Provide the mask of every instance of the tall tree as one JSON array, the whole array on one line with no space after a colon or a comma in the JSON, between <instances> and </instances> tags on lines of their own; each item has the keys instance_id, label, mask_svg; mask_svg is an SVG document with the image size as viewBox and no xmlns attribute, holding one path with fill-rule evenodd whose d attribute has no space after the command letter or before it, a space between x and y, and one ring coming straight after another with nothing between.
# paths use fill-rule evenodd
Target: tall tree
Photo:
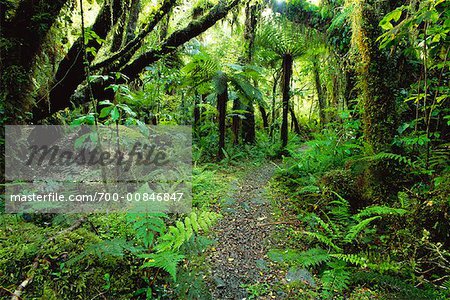
<instances>
[{"instance_id":1,"label":"tall tree","mask_svg":"<svg viewBox=\"0 0 450 300\"><path fill-rule=\"evenodd\" d=\"M320 125L323 126L326 122L326 116L325 112L326 106L326 101L321 82L320 77L320 73L318 61L319 59L317 55L315 55L312 59L312 69L317 95L318 100L319 112Z\"/></svg>"},{"instance_id":2,"label":"tall tree","mask_svg":"<svg viewBox=\"0 0 450 300\"><path fill-rule=\"evenodd\" d=\"M375 154L385 151L389 151L394 134L395 126L395 97L391 85L393 81L391 63L387 58L387 54L380 50L377 40L381 33L379 23L383 15L388 11L389 1L362 0L355 2L355 11L352 22L352 39L358 51L359 63L357 67L357 71L363 108L362 116L365 140ZM367 170L367 181L366 185L367 197L375 201L385 197L389 193L390 168L381 161L375 161L370 163Z\"/></svg>"},{"instance_id":3,"label":"tall tree","mask_svg":"<svg viewBox=\"0 0 450 300\"><path fill-rule=\"evenodd\" d=\"M244 37L246 41L246 49L243 60L243 64L249 64L252 62L253 58L255 35L258 19L260 15L260 4L252 4L252 1L248 1L246 5L245 12L246 17L244 33ZM255 143L255 125L254 104L251 98L248 103L243 107L246 111L244 114L244 118L242 121L242 138L243 142L251 144ZM236 126L238 128L239 124L238 122Z\"/></svg>"},{"instance_id":4,"label":"tall tree","mask_svg":"<svg viewBox=\"0 0 450 300\"><path fill-rule=\"evenodd\" d=\"M20 2L12 18L6 21L6 4L2 5L2 17L0 29L2 41L0 51L0 67L2 71L0 82L2 89L1 95L6 105L6 110L8 113L8 122L17 123L21 123L25 121L25 113L30 111L32 106L33 102L29 95L33 87L32 80L33 70L35 59L40 52L50 29L55 22L67 0L55 0L39 1L25 0Z\"/></svg>"},{"instance_id":5,"label":"tall tree","mask_svg":"<svg viewBox=\"0 0 450 300\"><path fill-rule=\"evenodd\" d=\"M185 27L174 32L163 41L162 44L155 48L143 53L133 60L130 60L140 48L144 39L164 17L174 4L176 0L164 0L159 9L153 12L149 22L140 32L135 38L118 51L106 59L92 66L90 70L100 72L121 72L129 78L134 79L143 71L145 67L157 61L166 55L175 52L177 48L193 38L199 35L211 27L218 21L226 16L228 12L238 4L239 0L221 1L202 17L197 20L193 20ZM90 99L85 97L85 93L80 93L75 97L70 98L76 87L82 83L82 79L73 81L72 87L67 89L58 97L50 97L50 107L42 105L33 111L33 120L38 121L48 116L57 111L68 107L73 103L79 104L86 103ZM112 82L106 81L98 81L91 84L93 93L96 99L104 99L108 98L108 92L104 89Z\"/></svg>"},{"instance_id":6,"label":"tall tree","mask_svg":"<svg viewBox=\"0 0 450 300\"><path fill-rule=\"evenodd\" d=\"M281 132L282 150L286 147L288 140L288 120L290 93L290 86L294 60L305 54L305 34L298 26L294 26L288 21L269 21L264 23L258 35L258 45L260 50L262 59L270 62L277 61L281 61L281 79L282 101L282 121Z\"/></svg>"},{"instance_id":7,"label":"tall tree","mask_svg":"<svg viewBox=\"0 0 450 300\"><path fill-rule=\"evenodd\" d=\"M224 155L225 143L226 116L226 107L228 100L228 80L226 74L222 72L219 72L215 79L216 85L217 101L218 121L219 133L218 152L217 156L219 160L223 159Z\"/></svg>"}]
</instances>

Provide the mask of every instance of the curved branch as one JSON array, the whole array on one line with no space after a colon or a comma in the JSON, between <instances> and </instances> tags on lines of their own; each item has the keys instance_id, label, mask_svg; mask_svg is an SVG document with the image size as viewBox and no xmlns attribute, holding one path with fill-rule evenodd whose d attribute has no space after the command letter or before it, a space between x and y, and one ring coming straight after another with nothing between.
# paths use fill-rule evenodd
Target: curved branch
<instances>
[{"instance_id":1,"label":"curved branch","mask_svg":"<svg viewBox=\"0 0 450 300\"><path fill-rule=\"evenodd\" d=\"M124 56L131 58L135 52L141 45L143 40L154 28L161 20L170 10L174 4L175 4L176 0L165 0L160 9L153 12L153 14L149 17L151 20L139 34L131 41L122 48L122 49L115 53L110 57L90 67L94 71L99 69L110 65L120 58L122 62Z\"/></svg>"},{"instance_id":2,"label":"curved branch","mask_svg":"<svg viewBox=\"0 0 450 300\"><path fill-rule=\"evenodd\" d=\"M125 66L121 71L121 72L131 78L136 78L139 73L148 65L160 59L162 56L172 52L178 47L195 37L199 35L214 25L218 21L226 16L230 10L238 4L240 0L233 0L228 5L219 4L212 8L210 12L198 20L191 21L185 28L176 31L169 36L161 46L160 48L148 51L140 56L132 62Z\"/></svg>"}]
</instances>

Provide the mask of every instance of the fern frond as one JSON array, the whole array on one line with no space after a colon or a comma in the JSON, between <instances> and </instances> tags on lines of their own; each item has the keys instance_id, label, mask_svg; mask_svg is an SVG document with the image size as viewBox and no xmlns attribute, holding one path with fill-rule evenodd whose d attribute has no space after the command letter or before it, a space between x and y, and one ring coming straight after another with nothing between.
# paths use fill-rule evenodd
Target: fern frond
<instances>
[{"instance_id":1,"label":"fern frond","mask_svg":"<svg viewBox=\"0 0 450 300\"><path fill-rule=\"evenodd\" d=\"M373 216L375 217L368 218L363 220L357 224L353 226L350 227L347 234L344 239L346 242L350 242L354 240L359 233L363 230L366 229L369 224L373 221L381 218L381 216Z\"/></svg>"},{"instance_id":2,"label":"fern frond","mask_svg":"<svg viewBox=\"0 0 450 300\"><path fill-rule=\"evenodd\" d=\"M298 254L298 257L296 258L296 262L301 265L305 267L315 267L320 265L321 264L330 260L330 256L328 252L323 249L319 248L312 248L302 252Z\"/></svg>"},{"instance_id":3,"label":"fern frond","mask_svg":"<svg viewBox=\"0 0 450 300\"><path fill-rule=\"evenodd\" d=\"M157 267L164 270L169 273L172 277L175 282L176 280L176 276L177 266L180 261L184 258L184 255L174 252L168 251L163 252L141 255L139 256L148 260L142 264L141 268Z\"/></svg>"},{"instance_id":4,"label":"fern frond","mask_svg":"<svg viewBox=\"0 0 450 300\"><path fill-rule=\"evenodd\" d=\"M325 232L331 236L334 236L334 233L332 229L331 229L329 224L324 221L319 217L317 215L313 215L312 217L325 231ZM331 223L332 223L330 219L329 221Z\"/></svg>"},{"instance_id":5,"label":"fern frond","mask_svg":"<svg viewBox=\"0 0 450 300\"><path fill-rule=\"evenodd\" d=\"M380 216L385 215L400 215L400 216L405 214L409 212L408 211L404 209L397 208L393 208L386 206L369 206L360 211L360 212L353 217L356 220L360 220L364 217L366 217L376 215Z\"/></svg>"},{"instance_id":6,"label":"fern frond","mask_svg":"<svg viewBox=\"0 0 450 300\"><path fill-rule=\"evenodd\" d=\"M101 242L93 244L87 247L83 252L67 261L65 266L71 266L77 263L82 260L86 257L93 254L101 259L109 256L116 257L122 257L125 255L125 251L128 251L132 253L139 253L144 249L139 247L134 246L133 242L126 241L126 240L121 238L117 238L117 239L101 241Z\"/></svg>"},{"instance_id":7,"label":"fern frond","mask_svg":"<svg viewBox=\"0 0 450 300\"><path fill-rule=\"evenodd\" d=\"M354 10L354 4L350 4L350 5L344 7L341 11L342 12L337 13L335 17L333 18L329 27L327 30L329 32L333 31L334 29L342 26L346 20L350 17Z\"/></svg>"},{"instance_id":8,"label":"fern frond","mask_svg":"<svg viewBox=\"0 0 450 300\"><path fill-rule=\"evenodd\" d=\"M359 255L357 254L345 254L338 253L334 254L330 254L331 257L334 257L345 262L365 268L368 266L369 262L367 258Z\"/></svg>"},{"instance_id":9,"label":"fern frond","mask_svg":"<svg viewBox=\"0 0 450 300\"><path fill-rule=\"evenodd\" d=\"M414 164L410 158L397 154L385 152L380 152L380 153L370 156L364 157L363 160L390 160L397 161L398 163L406 165L410 167L414 167Z\"/></svg>"},{"instance_id":10,"label":"fern frond","mask_svg":"<svg viewBox=\"0 0 450 300\"><path fill-rule=\"evenodd\" d=\"M315 267L321 264L330 260L330 256L326 250L319 248L312 248L305 251L300 252L296 250L289 249L285 250L281 250L273 249L268 252L268 257L274 261L279 262L284 262L289 263L293 265L300 265L304 267Z\"/></svg>"},{"instance_id":11,"label":"fern frond","mask_svg":"<svg viewBox=\"0 0 450 300\"><path fill-rule=\"evenodd\" d=\"M144 244L144 246L148 248L152 245L155 233L155 232L161 234L165 231L166 227L165 225L164 218L167 218L167 215L163 213L148 213L144 214L131 214L127 215L127 219L128 223L131 223L135 232L135 237Z\"/></svg>"},{"instance_id":12,"label":"fern frond","mask_svg":"<svg viewBox=\"0 0 450 300\"><path fill-rule=\"evenodd\" d=\"M321 277L321 281L323 285L323 294L324 298L331 298L335 293L342 294L343 291L349 287L350 281L350 273L347 267L345 262L337 260L339 261L333 261L328 263L327 266L331 268L325 271L324 271Z\"/></svg>"},{"instance_id":13,"label":"fern frond","mask_svg":"<svg viewBox=\"0 0 450 300\"><path fill-rule=\"evenodd\" d=\"M330 238L320 233L312 232L304 232L305 234L310 236L316 239L320 242L331 248L332 248L337 251L342 251L342 249L335 244Z\"/></svg>"},{"instance_id":14,"label":"fern frond","mask_svg":"<svg viewBox=\"0 0 450 300\"><path fill-rule=\"evenodd\" d=\"M179 220L174 224L177 226L169 226L168 230L165 234L160 236L158 240L157 244L154 249L158 252L173 250L178 250L185 242L189 241L193 235L201 230L207 232L213 225L219 217L219 214L212 212L203 211L199 214L193 212L188 216L184 217L184 222Z\"/></svg>"}]
</instances>

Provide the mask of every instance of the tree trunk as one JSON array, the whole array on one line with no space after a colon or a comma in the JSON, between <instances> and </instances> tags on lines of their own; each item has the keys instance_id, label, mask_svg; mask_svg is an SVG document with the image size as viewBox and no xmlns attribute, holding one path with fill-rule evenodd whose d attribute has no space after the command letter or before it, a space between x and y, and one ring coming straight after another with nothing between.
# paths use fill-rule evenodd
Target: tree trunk
<instances>
[{"instance_id":1,"label":"tree trunk","mask_svg":"<svg viewBox=\"0 0 450 300\"><path fill-rule=\"evenodd\" d=\"M295 115L294 109L291 106L289 109L291 117L292 123L293 123L294 131L297 135L300 135L301 133L300 127L297 119Z\"/></svg>"},{"instance_id":2,"label":"tree trunk","mask_svg":"<svg viewBox=\"0 0 450 300\"><path fill-rule=\"evenodd\" d=\"M272 110L271 121L272 123L270 127L270 135L272 138L273 134L275 125L276 113L276 98L278 82L280 75L278 74L274 74L273 78L274 80L272 90Z\"/></svg>"},{"instance_id":3,"label":"tree trunk","mask_svg":"<svg viewBox=\"0 0 450 300\"><path fill-rule=\"evenodd\" d=\"M282 117L281 134L282 150L284 150L287 145L288 141L288 112L289 108L290 88L290 82L292 74L293 58L291 54L284 54L282 64L282 105Z\"/></svg>"},{"instance_id":4,"label":"tree trunk","mask_svg":"<svg viewBox=\"0 0 450 300\"><path fill-rule=\"evenodd\" d=\"M249 103L245 110L248 111L244 114L245 118L242 121L242 139L244 143L250 144L254 144L255 142L255 121L254 110L253 101L249 101Z\"/></svg>"},{"instance_id":5,"label":"tree trunk","mask_svg":"<svg viewBox=\"0 0 450 300\"><path fill-rule=\"evenodd\" d=\"M36 56L38 55L50 29L59 15L62 8L68 0L55 0L39 1L25 0L20 2L13 18L7 23L2 15L1 34L2 42L0 46L0 68L2 72L0 84L4 98L6 117L6 122L13 123L24 123L26 118L26 113L30 112L33 102L29 95L33 87L32 78L33 68ZM1 7L6 9L6 8L6 4Z\"/></svg>"},{"instance_id":6,"label":"tree trunk","mask_svg":"<svg viewBox=\"0 0 450 300\"><path fill-rule=\"evenodd\" d=\"M351 111L355 110L355 101L351 101L356 98L354 94L354 91L356 83L354 71L347 66L345 69L345 83L344 100L344 104L345 108Z\"/></svg>"},{"instance_id":7,"label":"tree trunk","mask_svg":"<svg viewBox=\"0 0 450 300\"><path fill-rule=\"evenodd\" d=\"M326 115L325 111L326 107L324 95L322 88L321 82L320 81L319 68L317 59L316 57L312 59L313 65L313 73L315 84L318 99L319 113L320 124L322 128L325 125L326 121Z\"/></svg>"},{"instance_id":8,"label":"tree trunk","mask_svg":"<svg viewBox=\"0 0 450 300\"><path fill-rule=\"evenodd\" d=\"M383 14L376 7L384 7L387 12L388 1L382 1L368 0L362 2L361 13L361 33L357 37L357 45L361 60L361 66L358 71L364 110L363 116L364 134L366 140L373 149L375 153L388 150L393 137L395 127L394 124L395 101L394 94L389 85L389 79L391 72L387 58L381 51L376 40L381 33L378 27L378 24Z\"/></svg>"},{"instance_id":9,"label":"tree trunk","mask_svg":"<svg viewBox=\"0 0 450 300\"><path fill-rule=\"evenodd\" d=\"M200 112L199 103L200 97L199 95L195 95L194 98L194 106L193 113L194 121L193 123L194 131L197 135L198 133L198 127L200 119Z\"/></svg>"},{"instance_id":10,"label":"tree trunk","mask_svg":"<svg viewBox=\"0 0 450 300\"><path fill-rule=\"evenodd\" d=\"M224 155L223 150L224 152L225 146L225 141L226 119L226 106L228 99L228 93L227 80L226 75L222 74L220 79L224 88L219 93L217 97L218 122L219 133L218 154L218 158L219 160L223 159Z\"/></svg>"},{"instance_id":11,"label":"tree trunk","mask_svg":"<svg viewBox=\"0 0 450 300\"><path fill-rule=\"evenodd\" d=\"M76 40L71 48L59 65L56 73L54 79L55 84L50 91L49 99L50 105L45 104L36 106L33 110L33 120L36 122L50 115L55 112L70 106L70 97L79 85L86 79L86 75L82 50L82 39L81 37ZM105 39L108 33L111 29L110 10L110 6L108 0L102 8L98 15L94 24L91 29L101 38ZM94 40L90 40L85 48L92 48L97 50L102 46ZM112 7L121 8L121 0L114 0ZM112 22L115 23L120 15L119 11L115 11ZM91 54L88 54L88 60L92 61L95 57Z\"/></svg>"},{"instance_id":12,"label":"tree trunk","mask_svg":"<svg viewBox=\"0 0 450 300\"><path fill-rule=\"evenodd\" d=\"M246 42L246 56L243 60L244 64L248 64L252 62L254 49L255 31L259 15L258 5L250 5L250 1L248 1L246 7L245 11L246 17L244 35ZM255 143L255 125L254 106L253 101L254 100L250 99L247 105L244 107L247 112L244 114L246 118L242 120L242 139L244 143L253 144Z\"/></svg>"},{"instance_id":13,"label":"tree trunk","mask_svg":"<svg viewBox=\"0 0 450 300\"><path fill-rule=\"evenodd\" d=\"M125 39L125 44L129 43L131 41L135 38L135 31L137 27L139 14L141 6L140 0L131 0L131 5L127 23Z\"/></svg>"},{"instance_id":14,"label":"tree trunk","mask_svg":"<svg viewBox=\"0 0 450 300\"><path fill-rule=\"evenodd\" d=\"M356 42L360 58L359 67L357 71L363 106L363 113L362 117L364 133L364 138L375 154L385 151L390 151L390 147L395 131L395 99L393 91L389 84L393 82L392 69L386 55L380 50L376 41L381 32L378 26L380 19L388 9L389 3L385 1L366 0L359 3L360 7L354 10L358 12L355 19L359 20L353 25L359 27L353 38ZM395 183L390 172L390 168L383 159L369 162L365 176L365 197L371 203L379 203L386 199L390 189L395 190Z\"/></svg>"},{"instance_id":15,"label":"tree trunk","mask_svg":"<svg viewBox=\"0 0 450 300\"><path fill-rule=\"evenodd\" d=\"M234 145L238 145L239 143L239 132L240 124L241 120L239 116L235 115L232 118L232 123L233 139L233 143ZM236 98L233 102L233 110L240 110L241 108L241 104L238 98Z\"/></svg>"},{"instance_id":16,"label":"tree trunk","mask_svg":"<svg viewBox=\"0 0 450 300\"><path fill-rule=\"evenodd\" d=\"M263 127L264 129L268 129L269 125L268 120L268 115L265 109L262 105L259 105L259 109L262 117L263 123Z\"/></svg>"},{"instance_id":17,"label":"tree trunk","mask_svg":"<svg viewBox=\"0 0 450 300\"><path fill-rule=\"evenodd\" d=\"M110 50L111 52L115 52L119 50L123 45L125 41L125 37L126 29L125 31L128 14L128 0L123 0L125 1L121 1L119 10L117 11L120 11L120 15L117 20L116 24L113 29L114 31Z\"/></svg>"}]
</instances>

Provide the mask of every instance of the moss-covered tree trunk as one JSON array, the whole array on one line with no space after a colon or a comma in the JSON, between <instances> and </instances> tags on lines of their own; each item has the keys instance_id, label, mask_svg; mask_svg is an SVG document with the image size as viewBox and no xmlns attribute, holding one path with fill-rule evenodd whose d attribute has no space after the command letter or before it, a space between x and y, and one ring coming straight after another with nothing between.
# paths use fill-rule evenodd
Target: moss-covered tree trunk
<instances>
[{"instance_id":1,"label":"moss-covered tree trunk","mask_svg":"<svg viewBox=\"0 0 450 300\"><path fill-rule=\"evenodd\" d=\"M364 111L363 110L364 135L366 140L373 149L374 153L384 151L389 149L394 133L394 128L395 100L392 87L392 71L389 67L390 64L385 53L380 50L376 40L382 32L378 25L382 17L387 10L389 5L388 1L367 0L360 3L360 29L356 36L356 41L360 57L360 62L357 70L358 72Z\"/></svg>"},{"instance_id":2,"label":"moss-covered tree trunk","mask_svg":"<svg viewBox=\"0 0 450 300\"><path fill-rule=\"evenodd\" d=\"M7 3L3 3L0 7L2 16L1 20L0 37L2 41L0 47L0 62L1 76L0 80L1 90L0 95L5 104L7 115L5 120L9 123L25 123L27 117L25 113L29 113L33 104L33 100L30 95L34 86L32 81L34 65L36 58L40 53L47 36L52 26L55 22L67 0L52 0L40 1L24 0L19 3L14 15L7 21L5 15L7 7Z\"/></svg>"},{"instance_id":3,"label":"moss-covered tree trunk","mask_svg":"<svg viewBox=\"0 0 450 300\"><path fill-rule=\"evenodd\" d=\"M376 40L381 33L378 23L389 8L389 1L366 0L357 2L358 6L355 10L355 16L353 22L353 42L357 47L359 55L359 61L357 67L357 71L363 107L362 117L364 132L364 137L374 154L389 150L395 131L395 99L392 86L392 68L386 54L381 51ZM368 201L375 202L381 202L389 192L392 181L389 168L384 161L371 161L368 166L365 176L366 182L365 190Z\"/></svg>"},{"instance_id":4,"label":"moss-covered tree trunk","mask_svg":"<svg viewBox=\"0 0 450 300\"><path fill-rule=\"evenodd\" d=\"M275 129L276 119L276 99L277 93L278 81L280 77L280 73L275 73L273 76L272 95L272 107L271 116L270 135L272 138L273 134L273 133Z\"/></svg>"},{"instance_id":5,"label":"moss-covered tree trunk","mask_svg":"<svg viewBox=\"0 0 450 300\"><path fill-rule=\"evenodd\" d=\"M283 55L282 66L282 117L281 134L282 150L287 146L288 138L288 113L289 109L290 89L290 84L292 73L293 63L293 59L292 55L287 53Z\"/></svg>"}]
</instances>

